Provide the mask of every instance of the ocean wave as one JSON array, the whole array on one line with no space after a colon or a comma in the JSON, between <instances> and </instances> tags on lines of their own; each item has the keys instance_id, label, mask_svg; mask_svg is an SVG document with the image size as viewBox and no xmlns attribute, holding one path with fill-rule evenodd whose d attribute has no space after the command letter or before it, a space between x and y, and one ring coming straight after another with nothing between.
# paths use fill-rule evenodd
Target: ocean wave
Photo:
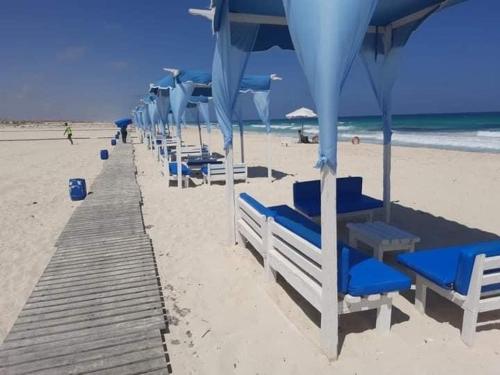
<instances>
[{"instance_id":1,"label":"ocean wave","mask_svg":"<svg viewBox=\"0 0 500 375\"><path fill-rule=\"evenodd\" d=\"M482 137L487 137L500 138L500 130L498 131L477 131L477 136Z\"/></svg>"},{"instance_id":2,"label":"ocean wave","mask_svg":"<svg viewBox=\"0 0 500 375\"><path fill-rule=\"evenodd\" d=\"M479 137L474 133L469 132L459 133L453 132L445 133L445 132L437 134L433 132L428 133L422 132L419 133L395 132L392 139L394 145L409 146L417 146L474 151L500 152L500 137ZM357 133L351 132L338 135L341 140L349 140L356 136L360 137L362 142L375 143L381 143L383 140L382 132L369 132Z\"/></svg>"}]
</instances>

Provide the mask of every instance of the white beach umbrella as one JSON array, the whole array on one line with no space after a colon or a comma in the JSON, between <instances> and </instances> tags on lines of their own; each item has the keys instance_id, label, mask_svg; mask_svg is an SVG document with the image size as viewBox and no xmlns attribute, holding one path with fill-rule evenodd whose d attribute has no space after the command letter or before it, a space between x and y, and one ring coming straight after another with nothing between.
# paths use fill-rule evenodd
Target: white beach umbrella
<instances>
[{"instance_id":1,"label":"white beach umbrella","mask_svg":"<svg viewBox=\"0 0 500 375\"><path fill-rule=\"evenodd\" d=\"M303 133L304 124L302 120L307 119L317 118L317 114L313 111L310 109L303 107L300 108L286 115L286 118L290 120L296 119L300 119L302 124L302 127L301 132Z\"/></svg>"}]
</instances>

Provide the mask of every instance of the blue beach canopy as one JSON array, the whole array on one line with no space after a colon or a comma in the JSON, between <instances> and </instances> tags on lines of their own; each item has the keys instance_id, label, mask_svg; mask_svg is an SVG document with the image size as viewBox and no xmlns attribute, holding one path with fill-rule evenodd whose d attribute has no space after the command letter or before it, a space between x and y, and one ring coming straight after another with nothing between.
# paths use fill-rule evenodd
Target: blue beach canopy
<instances>
[{"instance_id":1,"label":"blue beach canopy","mask_svg":"<svg viewBox=\"0 0 500 375\"><path fill-rule=\"evenodd\" d=\"M368 71L371 83L384 118L384 201L387 219L390 205L389 193L391 126L391 93L399 70L401 51L413 32L432 14L464 0L212 0L211 10L190 10L192 14L199 15L212 19L216 42L213 64L213 80L212 85L216 114L223 133L227 159L232 160L232 119L242 79L251 52L267 50L274 46L295 51L304 73L318 114L320 135L319 154L317 165L321 169L322 203L322 236L321 337L322 345L330 358L337 358L338 350L337 249L336 179L337 167L337 129L340 94L355 58L360 54ZM233 178L227 173L230 237L234 243L234 195Z\"/></svg>"},{"instance_id":2,"label":"blue beach canopy","mask_svg":"<svg viewBox=\"0 0 500 375\"><path fill-rule=\"evenodd\" d=\"M123 118L121 119L115 121L116 126L121 128L126 127L131 124L133 123L132 119L128 118Z\"/></svg>"}]
</instances>

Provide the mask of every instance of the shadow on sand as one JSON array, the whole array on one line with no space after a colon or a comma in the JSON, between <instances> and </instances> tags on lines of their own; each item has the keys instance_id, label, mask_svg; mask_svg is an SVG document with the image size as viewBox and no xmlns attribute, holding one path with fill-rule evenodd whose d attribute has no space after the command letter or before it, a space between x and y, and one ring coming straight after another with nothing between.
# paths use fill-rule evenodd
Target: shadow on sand
<instances>
[{"instance_id":1,"label":"shadow on sand","mask_svg":"<svg viewBox=\"0 0 500 375\"><path fill-rule=\"evenodd\" d=\"M261 166L250 166L252 167L248 167L248 177L251 178L264 178L268 176L268 171L267 167ZM273 169L272 172L272 176L274 180L280 180L288 176L295 176L292 174L288 174L288 173Z\"/></svg>"}]
</instances>

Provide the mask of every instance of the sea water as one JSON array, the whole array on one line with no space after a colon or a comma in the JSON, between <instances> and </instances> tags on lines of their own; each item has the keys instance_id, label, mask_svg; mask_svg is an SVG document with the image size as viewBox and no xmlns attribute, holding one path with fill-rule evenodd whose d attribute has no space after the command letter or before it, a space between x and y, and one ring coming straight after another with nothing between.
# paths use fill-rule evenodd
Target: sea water
<instances>
[{"instance_id":1,"label":"sea water","mask_svg":"<svg viewBox=\"0 0 500 375\"><path fill-rule=\"evenodd\" d=\"M393 144L402 146L427 147L483 152L500 152L500 112L497 113L430 114L416 115L394 115L393 120ZM348 141L357 136L365 143L382 143L382 122L380 116L365 116L363 117L341 117L338 124L339 140ZM303 128L306 135L313 135L319 132L317 120L293 121L284 119L272 120L272 133L292 137L297 137L297 131ZM244 121L245 132L265 132L265 126L257 120Z\"/></svg>"}]
</instances>

